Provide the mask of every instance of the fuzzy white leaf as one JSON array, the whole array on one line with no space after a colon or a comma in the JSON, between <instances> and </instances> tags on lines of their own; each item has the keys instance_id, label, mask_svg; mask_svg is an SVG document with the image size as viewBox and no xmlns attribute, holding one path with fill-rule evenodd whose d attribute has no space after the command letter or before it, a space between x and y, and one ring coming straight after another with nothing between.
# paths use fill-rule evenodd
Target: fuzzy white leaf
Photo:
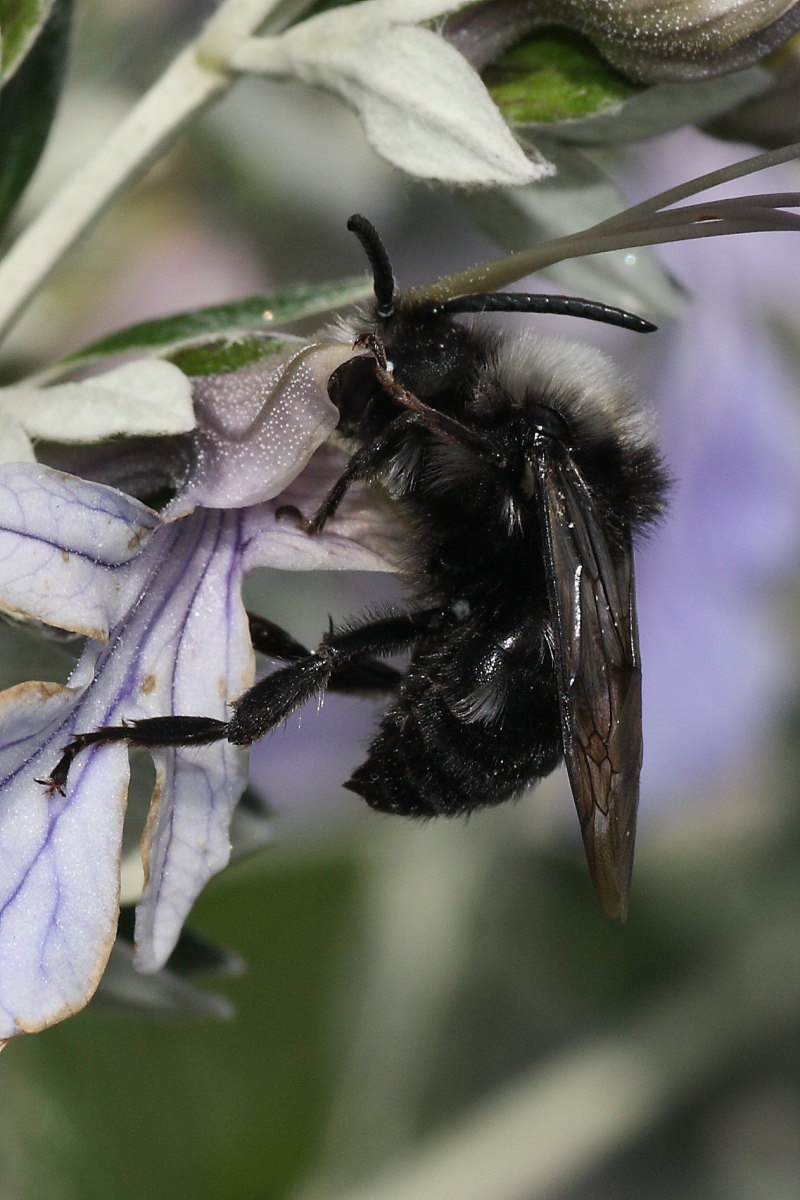
<instances>
[{"instance_id":1,"label":"fuzzy white leaf","mask_svg":"<svg viewBox=\"0 0 800 1200\"><path fill-rule=\"evenodd\" d=\"M32 437L67 443L88 443L122 435L163 435L185 432L195 427L190 381L175 365L158 360L136 360L80 382L69 382L42 389L22 384L0 390L0 419L20 426Z\"/></svg>"},{"instance_id":2,"label":"fuzzy white leaf","mask_svg":"<svg viewBox=\"0 0 800 1200\"><path fill-rule=\"evenodd\" d=\"M30 439L22 427L14 422L10 421L0 423L0 463L35 462L35 456Z\"/></svg>"},{"instance_id":3,"label":"fuzzy white leaf","mask_svg":"<svg viewBox=\"0 0 800 1200\"><path fill-rule=\"evenodd\" d=\"M282 38L250 40L233 57L235 67L299 78L308 84L338 93L361 117L368 140L378 154L412 175L453 184L487 186L525 184L552 173L546 160L531 161L520 148L476 72L454 48L432 30L396 22L395 6L375 2L328 11L289 30Z\"/></svg>"},{"instance_id":4,"label":"fuzzy white leaf","mask_svg":"<svg viewBox=\"0 0 800 1200\"><path fill-rule=\"evenodd\" d=\"M395 24L416 24L435 20L455 12L474 3L474 0L370 0L356 7L363 11L368 11L374 17L380 16L383 20Z\"/></svg>"}]
</instances>

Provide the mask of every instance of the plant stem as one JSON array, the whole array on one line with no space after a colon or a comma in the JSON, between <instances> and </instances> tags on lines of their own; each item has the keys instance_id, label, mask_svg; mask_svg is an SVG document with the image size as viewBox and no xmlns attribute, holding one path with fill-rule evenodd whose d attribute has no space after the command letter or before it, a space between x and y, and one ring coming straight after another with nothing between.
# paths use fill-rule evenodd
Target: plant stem
<instances>
[{"instance_id":1,"label":"plant stem","mask_svg":"<svg viewBox=\"0 0 800 1200\"><path fill-rule=\"evenodd\" d=\"M226 67L230 55L237 44L258 29L278 0L224 0L196 39L181 51L169 67L88 160L73 174L19 237L0 264L0 337L5 333L67 251L122 190L134 181L190 120L228 89L238 76Z\"/></svg>"}]
</instances>

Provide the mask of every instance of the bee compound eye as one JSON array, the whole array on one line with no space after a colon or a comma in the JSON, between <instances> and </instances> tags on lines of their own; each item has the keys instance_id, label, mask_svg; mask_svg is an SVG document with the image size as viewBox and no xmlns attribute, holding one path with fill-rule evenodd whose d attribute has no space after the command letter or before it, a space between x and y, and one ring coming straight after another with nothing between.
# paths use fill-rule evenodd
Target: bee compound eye
<instances>
[{"instance_id":1,"label":"bee compound eye","mask_svg":"<svg viewBox=\"0 0 800 1200\"><path fill-rule=\"evenodd\" d=\"M344 423L358 422L375 391L376 386L375 373L376 362L371 356L358 355L339 366L328 379L328 396L338 409Z\"/></svg>"}]
</instances>

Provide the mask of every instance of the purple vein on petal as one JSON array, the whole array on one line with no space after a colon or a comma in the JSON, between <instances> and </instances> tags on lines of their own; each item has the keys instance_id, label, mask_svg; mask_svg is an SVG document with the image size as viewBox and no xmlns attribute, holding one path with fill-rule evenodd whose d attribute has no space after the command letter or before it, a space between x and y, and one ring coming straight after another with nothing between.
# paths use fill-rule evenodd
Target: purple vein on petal
<instances>
[{"instance_id":1,"label":"purple vein on petal","mask_svg":"<svg viewBox=\"0 0 800 1200\"><path fill-rule=\"evenodd\" d=\"M173 943L189 907L207 878L223 866L229 854L227 828L231 813L244 785L245 753L223 742L195 751L163 751L157 753L160 803L151 821L145 854L150 873L137 916L137 964L148 971L160 965ZM183 653L176 654L172 696L175 709L224 716L226 699L239 694L251 681L253 664L245 614L239 595L242 577L242 514L230 510L205 514L208 563L198 574L193 599L193 612L208 610L214 617L213 638L205 637L201 680L197 680ZM191 693L193 701L187 710L186 695Z\"/></svg>"}]
</instances>

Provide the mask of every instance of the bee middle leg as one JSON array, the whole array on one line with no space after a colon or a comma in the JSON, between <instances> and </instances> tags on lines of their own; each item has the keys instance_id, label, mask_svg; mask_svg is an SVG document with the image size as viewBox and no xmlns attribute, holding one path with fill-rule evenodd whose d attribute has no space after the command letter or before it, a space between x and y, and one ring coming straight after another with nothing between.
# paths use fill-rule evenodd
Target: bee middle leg
<instances>
[{"instance_id":1,"label":"bee middle leg","mask_svg":"<svg viewBox=\"0 0 800 1200\"><path fill-rule=\"evenodd\" d=\"M415 413L401 412L370 442L355 452L313 516L309 520L301 519L301 526L308 533L312 535L320 531L336 511L350 486L356 482L376 478L385 465L396 453L405 432L419 423Z\"/></svg>"}]
</instances>

